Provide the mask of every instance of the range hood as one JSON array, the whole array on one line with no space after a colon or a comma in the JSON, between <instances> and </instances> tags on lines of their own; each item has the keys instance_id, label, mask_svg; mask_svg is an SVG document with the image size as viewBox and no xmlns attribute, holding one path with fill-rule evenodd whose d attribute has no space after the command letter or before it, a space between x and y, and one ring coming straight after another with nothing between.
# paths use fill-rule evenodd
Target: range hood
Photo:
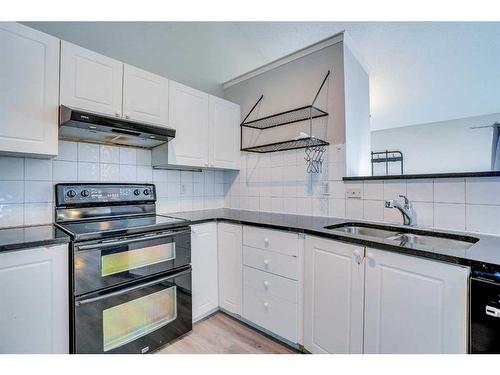
<instances>
[{"instance_id":1,"label":"range hood","mask_svg":"<svg viewBox=\"0 0 500 375\"><path fill-rule=\"evenodd\" d=\"M169 141L175 137L175 129L117 118L88 112L61 105L59 113L59 138L74 141L82 141L94 143L121 145L146 148L150 149L165 143Z\"/></svg>"}]
</instances>

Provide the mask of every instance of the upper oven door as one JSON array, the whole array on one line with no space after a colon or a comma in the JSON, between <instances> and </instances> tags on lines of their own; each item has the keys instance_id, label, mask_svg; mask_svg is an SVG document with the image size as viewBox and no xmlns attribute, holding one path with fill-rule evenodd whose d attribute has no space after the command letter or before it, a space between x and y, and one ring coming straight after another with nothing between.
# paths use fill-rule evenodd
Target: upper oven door
<instances>
[{"instance_id":1,"label":"upper oven door","mask_svg":"<svg viewBox=\"0 0 500 375\"><path fill-rule=\"evenodd\" d=\"M124 283L190 264L191 258L190 227L184 227L176 230L157 232L119 239L89 243L75 244L74 251L74 294L79 295Z\"/></svg>"}]
</instances>

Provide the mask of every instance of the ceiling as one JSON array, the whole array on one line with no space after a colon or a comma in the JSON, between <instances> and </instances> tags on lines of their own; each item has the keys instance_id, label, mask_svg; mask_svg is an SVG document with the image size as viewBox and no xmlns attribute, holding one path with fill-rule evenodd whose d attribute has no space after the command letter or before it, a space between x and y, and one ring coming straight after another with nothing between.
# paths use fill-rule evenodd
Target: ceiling
<instances>
[{"instance_id":1,"label":"ceiling","mask_svg":"<svg viewBox=\"0 0 500 375\"><path fill-rule=\"evenodd\" d=\"M345 29L350 35L358 51L364 58L369 68L372 130L439 121L500 112L498 89L500 85L500 23L454 22L265 22L24 22L30 26L82 46L217 95L223 95L221 83Z\"/></svg>"}]
</instances>

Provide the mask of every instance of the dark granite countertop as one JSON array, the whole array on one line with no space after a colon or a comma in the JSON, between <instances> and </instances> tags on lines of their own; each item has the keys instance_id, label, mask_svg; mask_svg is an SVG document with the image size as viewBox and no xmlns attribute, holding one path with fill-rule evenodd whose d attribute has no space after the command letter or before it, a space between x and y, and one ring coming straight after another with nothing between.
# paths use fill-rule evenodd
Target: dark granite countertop
<instances>
[{"instance_id":1,"label":"dark granite countertop","mask_svg":"<svg viewBox=\"0 0 500 375\"><path fill-rule=\"evenodd\" d=\"M15 227L0 229L0 253L11 251L27 249L40 246L63 244L69 243L70 239L64 232L52 225L42 225L38 226Z\"/></svg>"},{"instance_id":2,"label":"dark granite countertop","mask_svg":"<svg viewBox=\"0 0 500 375\"><path fill-rule=\"evenodd\" d=\"M351 220L335 218L294 215L229 209L213 209L167 214L171 216L175 216L189 220L194 224L215 220L238 223L315 235L381 249L469 266L478 267L490 266L496 269L500 269L500 237L479 234L440 230L429 230L421 227L417 229L454 235L474 237L480 240L466 250L437 249L411 244L402 244L393 240L381 239L352 234L335 232L324 228L326 226L357 222L393 227L397 226L384 223L377 223L358 220Z\"/></svg>"}]
</instances>

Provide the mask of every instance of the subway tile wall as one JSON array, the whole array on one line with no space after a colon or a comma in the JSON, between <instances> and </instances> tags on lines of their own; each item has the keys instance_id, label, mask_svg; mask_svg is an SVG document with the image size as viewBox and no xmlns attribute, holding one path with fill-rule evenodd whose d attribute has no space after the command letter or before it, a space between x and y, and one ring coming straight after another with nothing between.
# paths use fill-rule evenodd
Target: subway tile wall
<instances>
[{"instance_id":1,"label":"subway tile wall","mask_svg":"<svg viewBox=\"0 0 500 375\"><path fill-rule=\"evenodd\" d=\"M158 212L169 213L174 211L224 207L224 194L229 186L226 180L226 172L218 171L190 172L155 170L151 168L151 151L125 147L105 146L95 144L60 141L58 157L52 160L17 157L0 156L0 227L44 224L53 222L54 200L54 185L59 182L152 182L156 184L158 198L157 207Z\"/></svg>"},{"instance_id":2,"label":"subway tile wall","mask_svg":"<svg viewBox=\"0 0 500 375\"><path fill-rule=\"evenodd\" d=\"M254 154L242 154L240 174L228 173L229 188L226 197L226 206L240 209L347 218L402 224L401 214L397 210L385 208L384 201L388 199L399 199L400 194L406 195L413 203L417 216L417 224L421 227L455 230L500 235L500 177L437 179L362 181L343 182L342 179L345 168L344 145L332 145L325 156L322 173L318 175L307 175L304 159L304 150L289 151L262 155ZM346 199L346 192L348 188L360 189L361 199Z\"/></svg>"}]
</instances>

